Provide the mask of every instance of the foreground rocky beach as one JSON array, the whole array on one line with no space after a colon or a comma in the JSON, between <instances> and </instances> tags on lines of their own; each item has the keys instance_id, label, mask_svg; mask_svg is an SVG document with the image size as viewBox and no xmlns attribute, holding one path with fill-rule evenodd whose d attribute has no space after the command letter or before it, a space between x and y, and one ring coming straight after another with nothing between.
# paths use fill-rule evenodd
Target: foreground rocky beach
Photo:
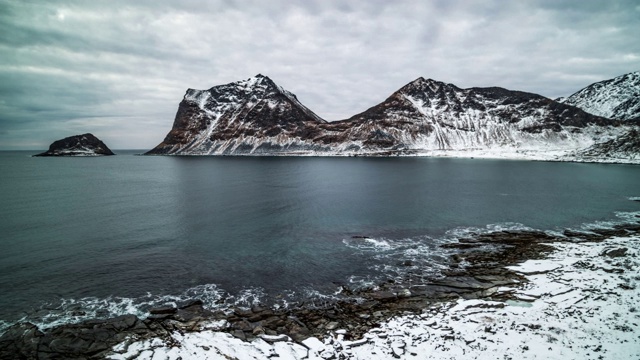
<instances>
[{"instance_id":1,"label":"foreground rocky beach","mask_svg":"<svg viewBox=\"0 0 640 360\"><path fill-rule=\"evenodd\" d=\"M145 320L130 314L107 320L94 320L42 330L29 323L15 324L0 337L0 358L49 359L67 358L84 359L254 359L373 359L413 358L453 359L457 358L640 359L640 275L640 217L634 219L623 225L552 234L534 231L501 231L484 234L474 234L443 246L456 250L443 277L431 279L409 274L403 281L390 281L370 289L358 291L343 288L349 300L338 301L322 308L301 306L277 310L256 305L250 308L211 312L197 299L187 303L152 309Z\"/></svg>"}]
</instances>

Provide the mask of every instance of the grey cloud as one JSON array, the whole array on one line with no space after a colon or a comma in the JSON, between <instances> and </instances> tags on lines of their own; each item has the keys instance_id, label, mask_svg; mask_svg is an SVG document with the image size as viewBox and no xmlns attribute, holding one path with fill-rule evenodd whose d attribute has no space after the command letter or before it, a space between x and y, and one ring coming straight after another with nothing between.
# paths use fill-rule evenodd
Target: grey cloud
<instances>
[{"instance_id":1,"label":"grey cloud","mask_svg":"<svg viewBox=\"0 0 640 360\"><path fill-rule=\"evenodd\" d=\"M204 89L263 73L298 96L301 101L321 116L331 120L345 118L378 103L400 87L421 75L461 86L497 86L539 93L551 97L567 95L590 83L640 69L640 44L635 38L640 30L640 7L633 1L583 1L579 2L537 1L515 2L493 1L336 1L206 1L128 1L90 2L70 0L50 2L32 1L3 1L0 8L0 148L20 147L20 143L47 145L59 134L100 129L108 139L122 147L151 147L160 142L170 127L178 104L187 87Z\"/></svg>"}]
</instances>

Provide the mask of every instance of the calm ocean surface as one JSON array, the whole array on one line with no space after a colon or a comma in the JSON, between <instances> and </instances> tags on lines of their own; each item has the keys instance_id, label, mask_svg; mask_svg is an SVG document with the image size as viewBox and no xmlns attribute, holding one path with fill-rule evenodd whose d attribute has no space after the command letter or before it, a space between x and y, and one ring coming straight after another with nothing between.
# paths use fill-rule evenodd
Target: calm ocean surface
<instances>
[{"instance_id":1,"label":"calm ocean surface","mask_svg":"<svg viewBox=\"0 0 640 360\"><path fill-rule=\"evenodd\" d=\"M467 231L526 227L551 231L602 221L616 221L618 212L640 212L640 203L628 199L640 196L640 166L460 159L414 158L151 157L135 156L135 151L118 151L118 156L91 158L31 158L35 152L0 152L0 328L22 318L45 325L122 313L141 313L150 306L200 296L211 306L221 302L243 304L255 301L283 305L290 301L316 302L336 292L340 285L362 286L404 271L399 262L412 259L412 270L436 274L446 255L437 245ZM372 239L352 239L353 235L366 235Z\"/></svg>"}]
</instances>

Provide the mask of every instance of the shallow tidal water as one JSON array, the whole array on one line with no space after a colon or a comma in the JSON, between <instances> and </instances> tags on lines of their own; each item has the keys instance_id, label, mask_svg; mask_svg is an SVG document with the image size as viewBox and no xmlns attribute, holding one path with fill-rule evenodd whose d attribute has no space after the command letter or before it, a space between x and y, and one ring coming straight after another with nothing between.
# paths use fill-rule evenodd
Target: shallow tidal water
<instances>
[{"instance_id":1,"label":"shallow tidal water","mask_svg":"<svg viewBox=\"0 0 640 360\"><path fill-rule=\"evenodd\" d=\"M319 303L337 295L341 286L362 287L411 271L433 276L446 262L447 253L437 246L469 232L530 228L550 231L583 227L588 224L620 221L620 213L640 212L640 203L628 199L640 196L640 166L469 159L411 158L166 157L135 156L136 151L116 151L117 156L92 158L31 158L35 152L0 152L0 329L22 318L44 326L93 317L105 317L125 313L143 314L148 307L195 297L202 298L209 307L260 302L284 306L291 302Z\"/></svg>"}]
</instances>

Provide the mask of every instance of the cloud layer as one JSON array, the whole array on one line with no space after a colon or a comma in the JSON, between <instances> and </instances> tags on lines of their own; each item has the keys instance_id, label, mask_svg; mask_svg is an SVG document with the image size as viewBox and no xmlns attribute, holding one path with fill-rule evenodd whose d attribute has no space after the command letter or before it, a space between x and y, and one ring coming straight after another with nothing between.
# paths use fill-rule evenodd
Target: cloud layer
<instances>
[{"instance_id":1,"label":"cloud layer","mask_svg":"<svg viewBox=\"0 0 640 360\"><path fill-rule=\"evenodd\" d=\"M58 138L91 131L111 147L149 149L161 141L171 127L177 106L187 88L205 89L262 73L293 93L320 116L329 120L343 119L373 106L405 84L420 76L452 83L461 87L496 86L538 93L552 98L568 95L593 82L640 69L640 4L636 1L455 1L245 1L57 1L0 0L0 149L43 149Z\"/></svg>"}]
</instances>

